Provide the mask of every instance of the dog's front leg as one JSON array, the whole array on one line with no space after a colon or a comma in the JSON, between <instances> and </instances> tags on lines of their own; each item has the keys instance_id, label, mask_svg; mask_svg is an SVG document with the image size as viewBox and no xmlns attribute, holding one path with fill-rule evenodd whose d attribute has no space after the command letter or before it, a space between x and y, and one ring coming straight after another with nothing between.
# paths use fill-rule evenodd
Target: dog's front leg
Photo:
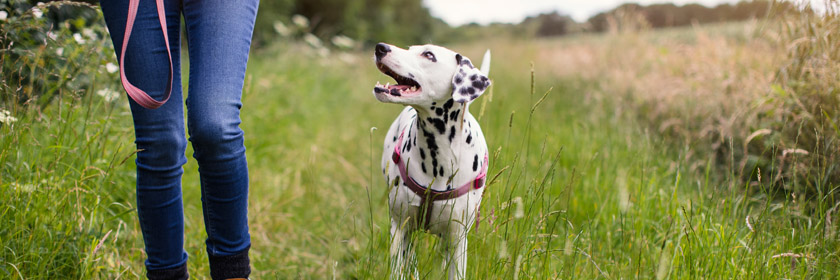
<instances>
[{"instance_id":1,"label":"dog's front leg","mask_svg":"<svg viewBox=\"0 0 840 280\"><path fill-rule=\"evenodd\" d=\"M414 263L414 253L411 244L410 236L405 224L392 219L391 224L391 245L390 249L391 265L391 279L397 279L399 280L406 279L406 272L411 272L417 275L416 266Z\"/></svg>"},{"instance_id":2,"label":"dog's front leg","mask_svg":"<svg viewBox=\"0 0 840 280\"><path fill-rule=\"evenodd\" d=\"M448 272L448 277L450 280L459 279L464 279L466 274L467 260L467 231L465 230L454 230L444 238L446 243L445 261L444 266ZM454 227L461 227L459 224Z\"/></svg>"}]
</instances>

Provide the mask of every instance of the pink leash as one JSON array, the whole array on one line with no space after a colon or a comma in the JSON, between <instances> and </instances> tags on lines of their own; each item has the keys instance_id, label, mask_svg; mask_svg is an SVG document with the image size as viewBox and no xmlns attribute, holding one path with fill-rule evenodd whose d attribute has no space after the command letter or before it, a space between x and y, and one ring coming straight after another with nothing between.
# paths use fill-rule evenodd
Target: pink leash
<instances>
[{"instance_id":1,"label":"pink leash","mask_svg":"<svg viewBox=\"0 0 840 280\"><path fill-rule=\"evenodd\" d=\"M170 66L168 88L165 97L162 101L158 101L149 96L147 93L130 83L127 78L125 73L124 64L125 54L138 9L140 0L130 0L129 3L128 15L125 30L120 58L120 74L121 82L128 95L141 106L148 109L156 109L166 103L170 97L172 89L173 77L173 66L169 42L167 32L164 8L163 0L156 0L158 15L164 38L169 59Z\"/></svg>"}]
</instances>

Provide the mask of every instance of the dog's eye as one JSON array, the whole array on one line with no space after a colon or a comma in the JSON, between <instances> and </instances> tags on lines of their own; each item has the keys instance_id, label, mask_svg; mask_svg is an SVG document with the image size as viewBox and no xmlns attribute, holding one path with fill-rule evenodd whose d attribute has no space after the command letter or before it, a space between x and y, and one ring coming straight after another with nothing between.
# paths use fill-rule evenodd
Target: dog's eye
<instances>
[{"instance_id":1,"label":"dog's eye","mask_svg":"<svg viewBox=\"0 0 840 280\"><path fill-rule=\"evenodd\" d=\"M433 53L429 51L426 51L421 55L428 59L432 61L432 62L436 62L437 61Z\"/></svg>"}]
</instances>

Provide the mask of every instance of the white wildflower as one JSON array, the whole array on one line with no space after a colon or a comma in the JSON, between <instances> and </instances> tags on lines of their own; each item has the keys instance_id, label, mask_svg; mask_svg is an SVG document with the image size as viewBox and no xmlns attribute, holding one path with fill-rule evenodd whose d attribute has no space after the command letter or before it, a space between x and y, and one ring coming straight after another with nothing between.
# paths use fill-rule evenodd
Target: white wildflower
<instances>
[{"instance_id":1,"label":"white wildflower","mask_svg":"<svg viewBox=\"0 0 840 280\"><path fill-rule=\"evenodd\" d=\"M5 21L7 19L8 15L9 14L5 11L0 11L0 21Z\"/></svg>"},{"instance_id":2,"label":"white wildflower","mask_svg":"<svg viewBox=\"0 0 840 280\"><path fill-rule=\"evenodd\" d=\"M62 56L63 54L64 48L62 47L60 47L56 49L56 53L58 56Z\"/></svg>"},{"instance_id":3,"label":"white wildflower","mask_svg":"<svg viewBox=\"0 0 840 280\"><path fill-rule=\"evenodd\" d=\"M17 120L15 117L11 116L11 113L9 111L5 110L0 110L0 123L9 124L10 124L17 121Z\"/></svg>"},{"instance_id":4,"label":"white wildflower","mask_svg":"<svg viewBox=\"0 0 840 280\"><path fill-rule=\"evenodd\" d=\"M565 242L563 251L565 256L571 256L573 252L574 246L573 247L574 240L574 236L573 234L569 234L571 235L567 236Z\"/></svg>"},{"instance_id":5,"label":"white wildflower","mask_svg":"<svg viewBox=\"0 0 840 280\"><path fill-rule=\"evenodd\" d=\"M789 253L785 253L777 254L772 256L771 259L773 259L781 257L789 257L798 258L805 257L809 257L809 256L801 254L792 253L788 252Z\"/></svg>"},{"instance_id":6,"label":"white wildflower","mask_svg":"<svg viewBox=\"0 0 840 280\"><path fill-rule=\"evenodd\" d=\"M26 184L20 185L19 185L21 190L25 192L30 193L36 190L37 186L35 184L27 183Z\"/></svg>"},{"instance_id":7,"label":"white wildflower","mask_svg":"<svg viewBox=\"0 0 840 280\"><path fill-rule=\"evenodd\" d=\"M110 89L106 88L107 89L102 89L97 91L96 94L104 98L106 102L110 102L115 100L119 97L119 93Z\"/></svg>"},{"instance_id":8,"label":"white wildflower","mask_svg":"<svg viewBox=\"0 0 840 280\"><path fill-rule=\"evenodd\" d=\"M10 185L14 190L18 190L28 192L30 192L35 189L34 188L31 184L20 184L16 182L12 182Z\"/></svg>"},{"instance_id":9,"label":"white wildflower","mask_svg":"<svg viewBox=\"0 0 840 280\"><path fill-rule=\"evenodd\" d=\"M273 25L275 31L280 35L284 37L290 36L292 34L292 30L289 29L283 22L279 21L275 21Z\"/></svg>"},{"instance_id":10,"label":"white wildflower","mask_svg":"<svg viewBox=\"0 0 840 280\"><path fill-rule=\"evenodd\" d=\"M330 50L326 48L319 48L317 51L318 55L325 58L329 56L330 52Z\"/></svg>"},{"instance_id":11,"label":"white wildflower","mask_svg":"<svg viewBox=\"0 0 840 280\"><path fill-rule=\"evenodd\" d=\"M355 41L352 39L346 36L342 35L336 35L338 36L334 36L331 40L332 44L340 48L348 49L352 49L355 45Z\"/></svg>"},{"instance_id":12,"label":"white wildflower","mask_svg":"<svg viewBox=\"0 0 840 280\"><path fill-rule=\"evenodd\" d=\"M503 238L499 243L498 250L498 258L501 259L505 259L509 257L509 255L506 242Z\"/></svg>"},{"instance_id":13,"label":"white wildflower","mask_svg":"<svg viewBox=\"0 0 840 280\"><path fill-rule=\"evenodd\" d=\"M751 232L755 232L755 231L750 222L750 217L751 216L747 215L745 221L746 219L746 224L748 228Z\"/></svg>"},{"instance_id":14,"label":"white wildflower","mask_svg":"<svg viewBox=\"0 0 840 280\"><path fill-rule=\"evenodd\" d=\"M356 58L354 55L347 53L340 53L338 56L339 61L340 61L346 64L352 64L356 63Z\"/></svg>"},{"instance_id":15,"label":"white wildflower","mask_svg":"<svg viewBox=\"0 0 840 280\"><path fill-rule=\"evenodd\" d=\"M292 16L292 22L300 28L308 28L309 24L309 20L304 16L297 14Z\"/></svg>"},{"instance_id":16,"label":"white wildflower","mask_svg":"<svg viewBox=\"0 0 840 280\"><path fill-rule=\"evenodd\" d=\"M622 213L626 213L630 206L629 195L629 191L627 185L627 176L625 170L620 170L616 179L617 193L618 197L619 207Z\"/></svg>"},{"instance_id":17,"label":"white wildflower","mask_svg":"<svg viewBox=\"0 0 840 280\"><path fill-rule=\"evenodd\" d=\"M522 255L518 255L515 262L514 267L514 275L513 279L516 280L520 279L518 278L520 273L519 272L521 267L522 259Z\"/></svg>"},{"instance_id":18,"label":"white wildflower","mask_svg":"<svg viewBox=\"0 0 840 280\"><path fill-rule=\"evenodd\" d=\"M116 65L110 62L105 65L105 67L107 72L110 73L114 73L118 71L119 69L120 68Z\"/></svg>"},{"instance_id":19,"label":"white wildflower","mask_svg":"<svg viewBox=\"0 0 840 280\"><path fill-rule=\"evenodd\" d=\"M85 44L86 42L86 41L81 34L77 33L74 33L73 36L74 40L78 43L81 44Z\"/></svg>"},{"instance_id":20,"label":"white wildflower","mask_svg":"<svg viewBox=\"0 0 840 280\"><path fill-rule=\"evenodd\" d=\"M304 41L306 42L310 45L315 48L322 48L323 44L320 39L316 36L310 33L308 33L304 35Z\"/></svg>"},{"instance_id":21,"label":"white wildflower","mask_svg":"<svg viewBox=\"0 0 840 280\"><path fill-rule=\"evenodd\" d=\"M783 150L783 157L788 155L789 154L809 155L809 152L805 150L797 148L793 149L787 149Z\"/></svg>"},{"instance_id":22,"label":"white wildflower","mask_svg":"<svg viewBox=\"0 0 840 280\"><path fill-rule=\"evenodd\" d=\"M669 250L670 241L667 241L666 244L661 252L658 266L656 274L656 279L659 280L665 279L670 273L671 257Z\"/></svg>"},{"instance_id":23,"label":"white wildflower","mask_svg":"<svg viewBox=\"0 0 840 280\"><path fill-rule=\"evenodd\" d=\"M515 205L514 218L519 219L524 217L524 206L521 197L516 197L512 200Z\"/></svg>"},{"instance_id":24,"label":"white wildflower","mask_svg":"<svg viewBox=\"0 0 840 280\"><path fill-rule=\"evenodd\" d=\"M57 39L57 34L51 31L49 31L45 34L47 34L47 37L54 41L55 40Z\"/></svg>"},{"instance_id":25,"label":"white wildflower","mask_svg":"<svg viewBox=\"0 0 840 280\"><path fill-rule=\"evenodd\" d=\"M90 28L85 28L81 31L84 36L93 40L97 40L98 39L98 35Z\"/></svg>"},{"instance_id":26,"label":"white wildflower","mask_svg":"<svg viewBox=\"0 0 840 280\"><path fill-rule=\"evenodd\" d=\"M34 17L37 18L41 18L43 16L43 12L40 8L36 7L31 9Z\"/></svg>"}]
</instances>

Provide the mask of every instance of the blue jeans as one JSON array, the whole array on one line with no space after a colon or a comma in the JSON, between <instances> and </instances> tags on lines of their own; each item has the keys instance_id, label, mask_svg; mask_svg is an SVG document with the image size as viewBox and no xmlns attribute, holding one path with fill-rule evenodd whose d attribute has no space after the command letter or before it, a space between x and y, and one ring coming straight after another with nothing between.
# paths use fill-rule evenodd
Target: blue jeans
<instances>
[{"instance_id":1,"label":"blue jeans","mask_svg":"<svg viewBox=\"0 0 840 280\"><path fill-rule=\"evenodd\" d=\"M199 168L204 220L207 234L206 247L210 259L212 276L215 280L223 268L229 270L230 257L243 255L246 260L250 242L247 220L248 172L242 131L239 127L242 90L252 35L259 0L165 0L166 19L174 70L170 101L156 110L145 109L129 99L135 130L137 152L137 207L147 255L145 263L149 277L153 278L155 271L186 270L187 254L184 249L184 226L181 181L187 141L185 134L183 97L180 70L180 20L183 13L189 53L189 91L186 101L189 136ZM126 75L131 82L157 100L161 100L165 94L168 78L169 66L155 1L141 0L125 58ZM128 8L128 0L103 0L101 6L118 57L121 50Z\"/></svg>"}]
</instances>

